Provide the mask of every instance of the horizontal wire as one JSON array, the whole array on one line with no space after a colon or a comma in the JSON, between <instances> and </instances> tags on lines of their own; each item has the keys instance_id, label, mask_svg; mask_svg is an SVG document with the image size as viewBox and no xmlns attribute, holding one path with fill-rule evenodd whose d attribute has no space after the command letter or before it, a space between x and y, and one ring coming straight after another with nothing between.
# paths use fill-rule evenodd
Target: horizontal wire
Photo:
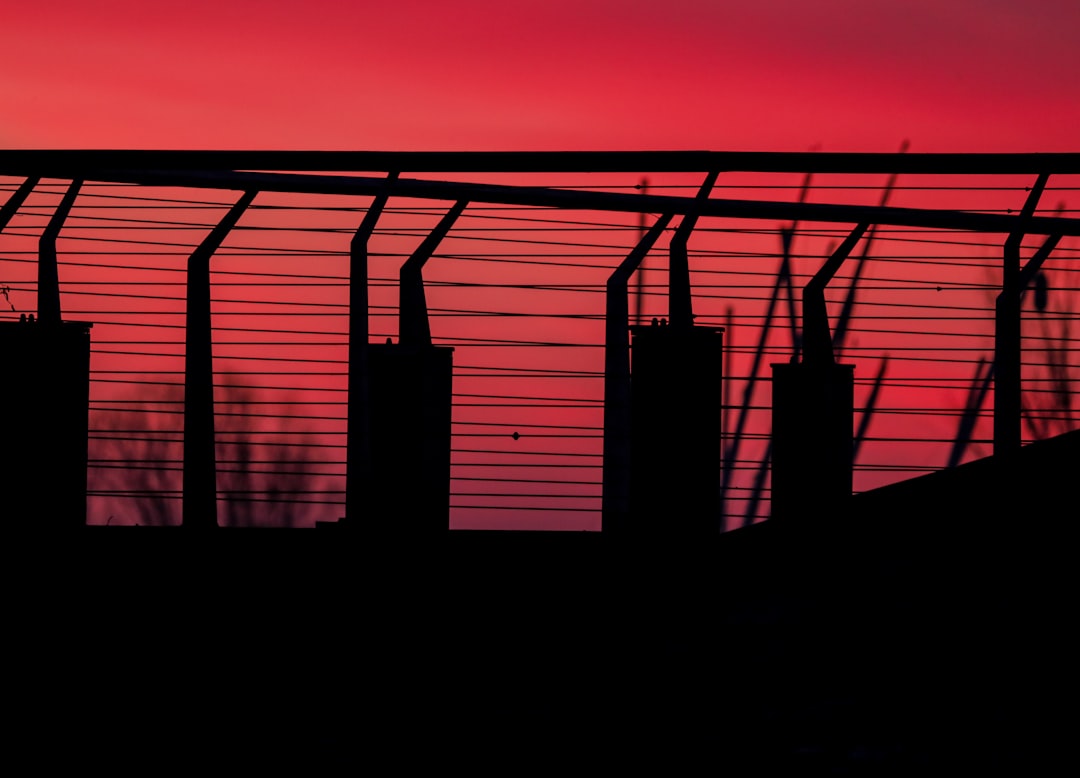
<instances>
[{"instance_id":1,"label":"horizontal wire","mask_svg":"<svg viewBox=\"0 0 1080 778\"><path fill-rule=\"evenodd\" d=\"M911 252L941 247L941 253L987 249L1000 256L1002 242L973 239L943 232L884 228L876 231L877 245L886 250L870 254L872 264L867 267L901 268L901 262L910 266L899 272L873 273L873 278L859 285L865 299L858 301L858 323L850 329L849 337L870 338L890 335L897 338L948 338L952 342L922 346L923 341L891 347L870 345L868 340L845 348L844 353L855 359L857 355L890 351L889 360L898 363L971 365L982 351L989 358L992 353L991 332L946 332L944 326L916 328L917 322L954 322L974 326L980 322L993 322L992 297L998 287L986 279L955 280L943 284L933 278L910 278L909 272L927 273L929 268L938 268L943 273L981 271L1000 273L1001 260L969 256L925 257ZM263 420L264 423L297 424L301 419L341 425L330 430L311 431L261 429L220 431L219 445L227 445L225 438L250 438L252 443L237 442L236 445L258 445L262 439L292 451L310 436L341 436L346 418L311 412L321 404L346 406L347 400L330 399L346 389L338 387L303 386L302 382L274 381L274 376L312 376L315 379L343 373L262 370L253 363L262 359L267 364L338 364L344 367L348 363L324 353L304 359L301 353L273 351L276 348L294 348L304 345L314 350L347 346L346 334L315 326L316 319L304 313L305 308L325 320L326 315L344 316L312 298L295 302L285 300L251 300L255 290L291 287L308 296L325 293L319 290L346 289L347 277L338 274L296 272L287 274L268 267L254 271L214 271L214 278L223 289L238 289L249 285L251 292L227 295L213 304L255 307L257 310L221 312L224 317L273 315L279 322L283 314L295 322L305 321L313 327L258 327L258 331L298 337L312 342L286 342L279 336L275 341L261 342L239 334L235 342L228 342L229 334L247 331L247 327L215 326L216 348L240 349L261 349L263 354L235 353L232 357L218 357L248 363L253 369L218 371L217 389L230 392L239 377L247 391L287 391L287 392L317 393L306 397L293 410L285 410L290 403L274 410L274 401L253 401L253 406L277 412L217 412L219 419ZM603 271L606 278L617 262L590 259L586 252L607 252L605 259L621 261L638 232L634 227L603 220L548 219L554 212L540 214L527 208L470 208L450 236L467 240L482 238L494 246L499 243L518 252L506 251L482 256L435 254L441 271L451 273L452 260L461 260L462 273L470 262L502 263L508 265L557 268L561 271L577 267L583 271ZM601 397L552 397L547 389L538 389L552 377L578 381L603 378L602 371L586 371L531 364L528 367L507 364L484 365L491 360L465 358L455 367L455 383L514 379L516 382L535 380L533 392L491 394L464 392L454 398L454 415L474 409L475 421L456 419L453 427L456 437L506 438L516 428L527 431L523 438L573 439L572 432L598 432L602 429L598 424L541 423L522 419L504 423L479 414L521 414L562 408L561 414L584 410L596 418L597 411L603 412ZM695 265L709 263L708 267L694 268L696 282L716 279L716 283L695 283L694 301L703 307L698 323L732 321L735 325L724 338L729 341L726 351L742 361L757 352L750 344L731 345L731 337L738 332L759 332L769 324L761 320L761 314L744 311L727 318L707 311L708 306L724 301L734 304L764 304L771 298L753 291L773 288L774 272L739 269L747 261L774 260L768 264L775 265L778 250L778 229L716 228L716 222L706 221L699 230L703 241L711 236L742 236L773 243L774 251L711 251L691 248L690 258ZM537 478L547 468L578 468L581 474L596 472L601 466L586 461L575 463L539 461L545 457L564 460L568 454L580 452L456 449L451 454L453 472L516 469L521 476L532 476L532 481L522 481L551 485L552 479ZM605 289L602 283L545 283L543 279L530 279L529 284L500 280L487 282L469 279L438 278L426 282L433 294L497 291L554 295L548 299L562 300L566 296L594 295L598 298ZM127 280L121 284L82 278L75 285L64 284L65 292L89 291L86 299L123 299L123 289L146 295L142 299L167 300L181 305L185 296L148 295L146 290L184 286L183 268L157 268L126 263L126 271L147 272L147 281ZM175 224L155 223L155 220L137 212L137 206L124 194L115 202L130 206L129 215L134 218L113 222L105 209L101 214L106 219L74 214L70 228L79 233L80 223L92 227L101 238L120 238L122 242L106 240L99 244L112 248L139 244L128 239L137 236L137 231L153 227L163 233L170 230L211 230L216 225L180 219ZM604 347L600 342L561 342L560 338L514 336L516 333L499 333L503 338L477 338L462 331L460 338L439 338L435 341L464 350L482 348L492 354L506 354L511 359L515 348L537 349L599 349ZM563 310L550 314L542 309L529 312L524 317L509 311L490 312L490 306L478 309L474 305L432 307L432 316L452 319L453 317L495 317L508 322L498 326L507 330L515 317L531 323L526 326L537 330L546 319L564 321L604 320L602 312L589 313ZM1062 338L1054 338L1049 333L1026 339L1025 370L1068 371L1073 367L1044 355L1065 354L1069 359L1074 349L1069 344L1080 340L1064 332ZM94 359L179 359L182 353L167 353L167 346L152 340L95 339ZM93 386L103 389L125 385L179 391L183 385L177 381L156 380L182 374L179 371L148 371L145 364L138 373L94 371ZM273 261L289 261L289 257L325 258L338 263L347 259L347 245L334 250L292 246L281 249L233 247L222 250L220 259L241 258L241 252ZM126 317L153 316L160 312L91 311L84 312L93 317L104 316L114 318L111 322L96 322L99 327L117 328L116 332L137 325L148 335L183 329L182 322L170 323L168 319L147 322L123 321ZM911 375L891 379L885 385L903 390L934 391L937 388L968 392L973 377ZM248 235L303 236L349 234L355 231L356 223L345 227L331 225L240 225ZM455 500L454 510L477 510L479 508L455 505L461 501L475 502L477 500L543 499L545 495L484 491L483 483L500 483L492 474L479 471L470 482L479 485L476 493L458 493L462 500ZM930 300L912 300L908 302L882 297L891 294L938 293L987 294L983 308L966 303L959 306L930 304ZM914 414L956 419L964 413L963 408L924 403L924 407L905 407L894 403L874 409L875 415L905 417ZM866 438L867 444L944 446L954 441L941 435L899 437L887 433ZM1025 391L1034 399L1044 397L1050 401L1060 397L1061 377L1038 375L1025 382ZM936 469L884 462L857 462L855 472L900 474L930 472ZM1056 326L1075 320L1076 313L1058 306L1052 313L1037 317L1025 316L1025 325ZM376 239L417 241L428 234L428 228L403 229L401 227L376 231ZM847 235L845 228L800 229L798 239L824 241ZM100 398L105 401L91 404L96 413L132 413L131 401ZM444 213L445 207L414 207L388 210L397 219ZM752 497L733 496L732 500L746 502L757 494L767 505L769 488L759 490L745 483L729 483L728 488ZM168 412L174 417L183 413L181 401L163 401L152 408L139 410L141 418L154 419L153 408ZM730 470L736 473L757 473L762 464L752 457L739 459ZM461 462L460 460L486 456L488 459L529 454L532 462ZM369 281L372 294L396 284L396 278L377 274ZM131 441L134 445L174 446L175 442L155 443L146 439L164 434L161 429L138 432L141 441ZM107 262L64 262L61 267L77 266L81 273L103 268L116 268ZM732 393L738 391L738 383L748 380L745 370L724 370ZM761 446L767 440L768 433L749 426L741 439ZM643 287L641 299L657 301L663 296L664 284L648 284ZM319 211L349 213L356 222L367 209L330 207L306 209L311 214ZM407 252L372 252L371 262L398 261L408 256ZM94 445L121 445L114 442L128 427L102 431L105 441L95 441ZM317 472L317 468L343 469L344 462L303 463L304 473ZM852 272L834 280L835 290L829 294L838 298L831 305L840 305L841 287L851 283ZM1035 420L1067 417L1067 411L1035 411L1026 415ZM791 257L796 269L809 260L821 261L818 252L804 252ZM371 310L377 319L399 315L396 306L376 306ZM600 236L619 232L628 238L626 246L617 246ZM262 205L268 215L297 209L290 205ZM791 349L775 345L763 350L773 357L786 357ZM1054 258L1047 265L1047 272L1076 273L1080 268L1054 267ZM203 201L206 207L223 213L232 203ZM63 235L66 247L90 243L77 236ZM521 253L525 247L544 247L548 253L528 257ZM1074 293L1076 286L1067 284L1052 287L1051 294ZM576 234L595 233L597 237L586 241L556 238ZM748 404L747 412L761 414L769 409L765 404ZM191 250L195 245L187 243L168 243L165 248ZM28 294L31 287L12 283L16 294ZM811 275L800 272L795 274L795 283L802 285ZM290 472L272 469L262 476L289 476ZM861 390L874 384L865 377L855 380ZM998 187L1003 192L1025 192L1025 187ZM725 412L735 411L740 407L730 402L721 403ZM515 510L512 506L484 506L484 510ZM1078 251L1071 246L1057 253L1072 257ZM116 256L104 250L95 254L117 262ZM113 379L104 376L138 376L134 381ZM972 445L987 445L988 438L976 437ZM35 238L23 229L14 239ZM252 466L246 460L235 460L241 470ZM1033 356L1032 344L1043 344L1038 351L1043 356ZM598 482L580 481L579 485L598 488ZM1006 209L969 208L969 210L1005 212ZM290 469L298 466L287 459L279 461ZM906 245L914 248L890 251L888 247ZM376 339L395 336L388 332L374 335ZM926 315L920 311L942 311L942 315ZM764 385L771 381L767 374L758 378ZM881 191L881 185L866 186L867 190ZM58 198L66 187L54 186ZM720 437L725 443L732 441L728 433ZM324 474L333 478L344 478L341 473ZM582 499L581 495L567 495L565 499ZM546 233L541 240L532 239L537 233ZM270 439L294 438L296 443ZM340 342L329 342L326 337L342 338ZM906 326L897 326L899 320L909 320ZM184 344L180 340L174 343L178 351ZM988 409L981 414L988 420L991 417ZM29 258L23 261L29 267L35 260ZM528 430L549 430L553 435ZM787 187L788 191L799 192L799 187ZM719 267L718 263L728 263L727 269ZM689 193L697 187L683 187ZM977 345L984 338L985 348ZM328 399L309 399L318 395ZM164 206L178 201L163 201ZM119 225L126 233L115 231ZM179 462L167 466L176 469ZM490 352L492 348L508 349ZM754 186L733 186L736 189Z\"/></svg>"}]
</instances>

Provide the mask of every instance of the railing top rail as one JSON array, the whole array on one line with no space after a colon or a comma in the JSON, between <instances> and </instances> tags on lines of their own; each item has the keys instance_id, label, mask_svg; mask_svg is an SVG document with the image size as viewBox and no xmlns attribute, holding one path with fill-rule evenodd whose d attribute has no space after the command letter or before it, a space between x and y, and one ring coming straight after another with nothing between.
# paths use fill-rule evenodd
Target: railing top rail
<instances>
[{"instance_id":1,"label":"railing top rail","mask_svg":"<svg viewBox=\"0 0 1080 778\"><path fill-rule=\"evenodd\" d=\"M11 175L39 174L69 178L85 169L143 169L321 171L366 171L508 173L637 172L700 172L704 171L782 173L1033 174L1045 173L1080 174L1080 153L906 153L680 151L370 151L226 150L8 149L0 151L0 172Z\"/></svg>"},{"instance_id":2,"label":"railing top rail","mask_svg":"<svg viewBox=\"0 0 1080 778\"><path fill-rule=\"evenodd\" d=\"M660 213L788 221L799 220L839 223L867 223L924 228L960 230L1009 234L1014 233L1080 236L1080 219L1058 217L1010 215L947 210L834 204L687 197L442 181L320 175L234 171L210 171L121 169L117 170L81 170L81 175L89 180L147 185L272 192L374 196L381 194L424 199L479 202L493 204L638 213Z\"/></svg>"}]
</instances>

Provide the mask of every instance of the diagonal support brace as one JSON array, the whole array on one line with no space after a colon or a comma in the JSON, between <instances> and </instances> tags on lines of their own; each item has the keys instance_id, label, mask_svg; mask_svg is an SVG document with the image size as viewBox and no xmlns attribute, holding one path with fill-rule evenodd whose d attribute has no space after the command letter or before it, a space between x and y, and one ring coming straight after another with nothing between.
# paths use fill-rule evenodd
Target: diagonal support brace
<instances>
[{"instance_id":1,"label":"diagonal support brace","mask_svg":"<svg viewBox=\"0 0 1080 778\"><path fill-rule=\"evenodd\" d=\"M868 228L869 224L863 223L858 225L832 254L811 280L804 288L802 298L804 363L818 365L835 364L832 340L828 319L824 292L829 281L833 278Z\"/></svg>"},{"instance_id":2,"label":"diagonal support brace","mask_svg":"<svg viewBox=\"0 0 1080 778\"><path fill-rule=\"evenodd\" d=\"M421 346L431 346L431 334L422 271L424 266L468 204L468 200L461 200L456 202L401 268L399 279L399 340L402 345Z\"/></svg>"},{"instance_id":3,"label":"diagonal support brace","mask_svg":"<svg viewBox=\"0 0 1080 778\"><path fill-rule=\"evenodd\" d=\"M39 182L41 178L35 177L31 177L26 179L12 195L8 199L0 209L0 231L1 233L8 223L25 201L29 195Z\"/></svg>"},{"instance_id":4,"label":"diagonal support brace","mask_svg":"<svg viewBox=\"0 0 1080 778\"><path fill-rule=\"evenodd\" d=\"M690 235L695 227L699 217L697 213L686 214L669 243L669 316L671 326L685 329L693 326L692 293L690 282L687 243ZM696 197L697 202L707 200L719 174L718 170L708 173Z\"/></svg>"},{"instance_id":5,"label":"diagonal support brace","mask_svg":"<svg viewBox=\"0 0 1080 778\"><path fill-rule=\"evenodd\" d=\"M46 325L59 326L61 322L61 312L56 244L59 233L77 197L82 184L82 180L73 180L41 236L39 242L39 253L37 286L39 322Z\"/></svg>"}]
</instances>

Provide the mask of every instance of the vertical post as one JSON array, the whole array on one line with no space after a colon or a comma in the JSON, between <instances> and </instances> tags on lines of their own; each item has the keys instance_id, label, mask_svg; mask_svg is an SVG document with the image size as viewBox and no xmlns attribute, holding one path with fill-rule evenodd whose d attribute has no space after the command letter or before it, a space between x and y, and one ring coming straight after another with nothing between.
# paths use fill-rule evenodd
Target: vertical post
<instances>
[{"instance_id":1,"label":"vertical post","mask_svg":"<svg viewBox=\"0 0 1080 778\"><path fill-rule=\"evenodd\" d=\"M187 287L183 459L183 491L182 524L186 527L217 527L216 453L215 449L210 266L212 256L258 193L248 190L189 257Z\"/></svg>"},{"instance_id":2,"label":"vertical post","mask_svg":"<svg viewBox=\"0 0 1080 778\"><path fill-rule=\"evenodd\" d=\"M1021 287L1020 249L1025 233L1022 227L1009 235L1004 245L1002 290L996 301L995 310L994 405L994 457L1007 458L1018 453L1021 445ZM1030 191L1020 215L1022 223L1032 217L1049 175L1041 174Z\"/></svg>"},{"instance_id":3,"label":"vertical post","mask_svg":"<svg viewBox=\"0 0 1080 778\"><path fill-rule=\"evenodd\" d=\"M629 315L628 286L629 279L670 222L673 215L664 213L659 218L609 278L606 289L603 468L602 503L602 532L617 533L625 531L630 516L631 425L630 348L628 324Z\"/></svg>"},{"instance_id":4,"label":"vertical post","mask_svg":"<svg viewBox=\"0 0 1080 778\"><path fill-rule=\"evenodd\" d=\"M345 521L355 522L359 517L364 494L371 476L370 353L369 345L368 278L368 242L387 203L389 194L385 191L375 197L350 244L348 388ZM392 171L387 178L388 184L396 180L398 173Z\"/></svg>"}]
</instances>

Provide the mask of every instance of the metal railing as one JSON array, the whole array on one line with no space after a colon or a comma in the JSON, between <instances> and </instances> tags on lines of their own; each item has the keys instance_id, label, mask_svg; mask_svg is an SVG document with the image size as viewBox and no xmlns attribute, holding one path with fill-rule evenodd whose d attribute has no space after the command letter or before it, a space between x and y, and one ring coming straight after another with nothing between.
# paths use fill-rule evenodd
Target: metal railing
<instances>
[{"instance_id":1,"label":"metal railing","mask_svg":"<svg viewBox=\"0 0 1080 778\"><path fill-rule=\"evenodd\" d=\"M770 363L802 359L824 332L836 360L855 366L854 489L860 491L996 451L1007 457L1024 442L1075 427L1079 221L1070 205L1080 184L1080 155L1015 155L628 153L32 152L0 151L0 302L10 320L26 314L92 322L88 522L93 523L191 523L307 525L360 511L372 457L363 402L366 342L424 340L454 349L449 521L451 526L600 530L604 510L629 489L612 397L618 371L633 369L627 327L667 319L724 328L722 527L737 527L769 516ZM802 310L807 288L818 288L825 308ZM810 283L832 254L832 280Z\"/></svg>"}]
</instances>

